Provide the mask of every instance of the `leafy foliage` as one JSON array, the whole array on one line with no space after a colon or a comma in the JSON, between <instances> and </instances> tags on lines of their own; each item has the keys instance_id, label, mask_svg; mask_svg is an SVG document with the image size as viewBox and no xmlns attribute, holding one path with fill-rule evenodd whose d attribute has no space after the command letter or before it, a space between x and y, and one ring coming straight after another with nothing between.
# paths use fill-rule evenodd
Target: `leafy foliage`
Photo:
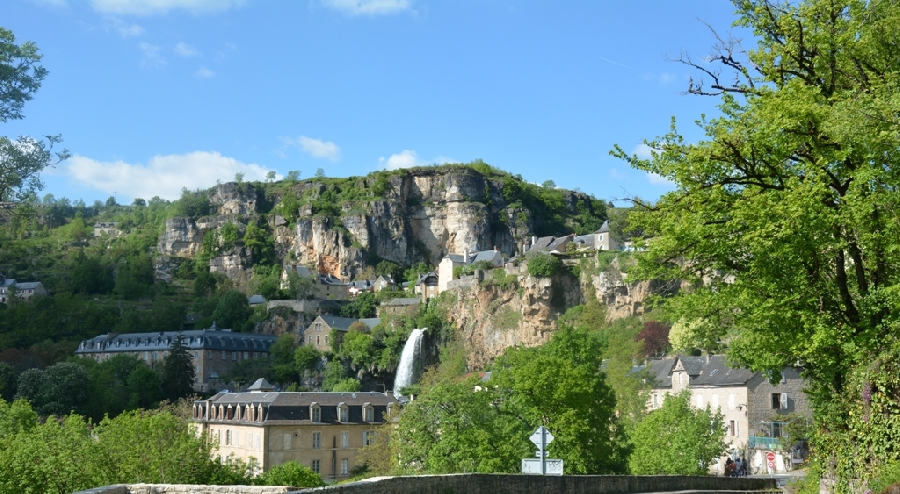
<instances>
[{"instance_id":1,"label":"leafy foliage","mask_svg":"<svg viewBox=\"0 0 900 494\"><path fill-rule=\"evenodd\" d=\"M667 396L660 408L653 411L638 424L631 435L634 450L628 463L631 473L637 475L706 475L709 466L726 452L724 421L720 412L713 413L708 406L703 410L692 408L690 404L690 391L685 391L679 394Z\"/></svg>"},{"instance_id":2,"label":"leafy foliage","mask_svg":"<svg viewBox=\"0 0 900 494\"><path fill-rule=\"evenodd\" d=\"M528 273L533 277L551 277L557 272L561 265L559 259L552 255L539 252L531 256L529 256L527 265Z\"/></svg>"},{"instance_id":3,"label":"leafy foliage","mask_svg":"<svg viewBox=\"0 0 900 494\"><path fill-rule=\"evenodd\" d=\"M300 464L295 461L288 461L275 466L264 473L257 479L257 485L281 486L302 487L317 487L325 485L320 476L309 468Z\"/></svg>"}]
</instances>

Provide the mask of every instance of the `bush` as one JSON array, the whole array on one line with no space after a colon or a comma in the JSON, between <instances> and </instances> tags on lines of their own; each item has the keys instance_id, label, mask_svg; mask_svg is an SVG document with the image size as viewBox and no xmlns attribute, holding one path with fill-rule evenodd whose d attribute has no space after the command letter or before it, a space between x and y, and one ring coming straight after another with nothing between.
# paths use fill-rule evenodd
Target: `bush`
<instances>
[{"instance_id":1,"label":"bush","mask_svg":"<svg viewBox=\"0 0 900 494\"><path fill-rule=\"evenodd\" d=\"M295 461L289 461L275 466L258 478L258 485L275 486L306 487L317 487L325 485L320 476L307 467L299 464Z\"/></svg>"},{"instance_id":2,"label":"bush","mask_svg":"<svg viewBox=\"0 0 900 494\"><path fill-rule=\"evenodd\" d=\"M561 263L557 258L549 254L538 253L529 258L527 266L528 272L532 277L550 277L557 272Z\"/></svg>"}]
</instances>

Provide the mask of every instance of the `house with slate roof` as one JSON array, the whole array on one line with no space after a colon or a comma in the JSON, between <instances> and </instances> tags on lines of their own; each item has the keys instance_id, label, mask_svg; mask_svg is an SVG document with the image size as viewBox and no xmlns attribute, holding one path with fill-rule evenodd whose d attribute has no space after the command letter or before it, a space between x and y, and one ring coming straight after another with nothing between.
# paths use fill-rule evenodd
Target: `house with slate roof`
<instances>
[{"instance_id":1,"label":"house with slate roof","mask_svg":"<svg viewBox=\"0 0 900 494\"><path fill-rule=\"evenodd\" d=\"M768 469L763 460L767 451L776 452L775 471L785 471L798 458L789 451L779 451L780 437L784 432L784 423L777 420L781 416L792 414L811 416L811 409L803 390L805 385L798 369L788 367L782 372L779 384L773 385L764 373L729 366L724 356L680 356L660 359L650 359L645 368L652 378L652 387L646 404L650 412L660 407L666 396L688 390L692 405L697 408L710 408L723 414L725 429L725 438L731 457L742 457L748 459L753 470ZM715 472L724 472L725 456L711 470Z\"/></svg>"},{"instance_id":2,"label":"house with slate roof","mask_svg":"<svg viewBox=\"0 0 900 494\"><path fill-rule=\"evenodd\" d=\"M265 379L259 379L244 393L220 393L207 400L196 400L193 406L193 421L218 447L218 455L222 460L232 457L239 458L251 465L254 474L259 474L288 461L295 461L310 468L327 481L345 480L357 464L357 453L360 448L374 441L377 429L398 404L391 393L362 392L352 393L330 392L276 392Z\"/></svg>"},{"instance_id":3,"label":"house with slate roof","mask_svg":"<svg viewBox=\"0 0 900 494\"><path fill-rule=\"evenodd\" d=\"M19 282L15 279L7 278L0 273L0 303L7 303L10 295L14 292L18 298L24 300L28 300L36 295L46 295L48 292L41 282Z\"/></svg>"},{"instance_id":4,"label":"house with slate roof","mask_svg":"<svg viewBox=\"0 0 900 494\"><path fill-rule=\"evenodd\" d=\"M335 334L339 338L338 345L342 343L344 335L352 324L358 321L366 325L370 330L379 324L381 320L380 318L374 318L358 319L327 315L320 315L306 328L301 338L301 343L307 345L311 346L322 352L333 350L333 342L328 340L331 336L332 330L336 330Z\"/></svg>"},{"instance_id":5,"label":"house with slate roof","mask_svg":"<svg viewBox=\"0 0 900 494\"><path fill-rule=\"evenodd\" d=\"M82 341L75 352L76 356L91 358L99 362L108 360L118 354L130 355L143 360L149 366L161 365L161 361L167 356L176 338L180 336L192 359L195 373L194 390L198 392L209 392L227 385L223 378L233 366L247 359L268 357L269 349L276 339L274 335L239 333L218 329L213 322L212 328L197 330L124 334L110 333Z\"/></svg>"},{"instance_id":6,"label":"house with slate roof","mask_svg":"<svg viewBox=\"0 0 900 494\"><path fill-rule=\"evenodd\" d=\"M503 267L504 261L502 254L497 249L474 252L469 252L467 248L463 254L449 254L444 257L440 263L438 269L438 283L437 294L447 290L449 282L454 279L453 273L455 268L473 264L480 262L487 262L494 268Z\"/></svg>"}]
</instances>

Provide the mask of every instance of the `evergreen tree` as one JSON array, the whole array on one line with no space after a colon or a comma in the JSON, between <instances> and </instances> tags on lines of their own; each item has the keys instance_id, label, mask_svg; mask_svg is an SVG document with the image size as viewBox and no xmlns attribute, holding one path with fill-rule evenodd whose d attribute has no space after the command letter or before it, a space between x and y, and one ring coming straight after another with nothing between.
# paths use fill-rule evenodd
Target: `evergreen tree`
<instances>
[{"instance_id":1,"label":"evergreen tree","mask_svg":"<svg viewBox=\"0 0 900 494\"><path fill-rule=\"evenodd\" d=\"M193 383L195 379L195 373L190 354L183 340L183 337L179 335L173 343L168 355L165 357L163 365L163 378L162 383L164 398L174 401L181 398L189 396L193 393Z\"/></svg>"}]
</instances>

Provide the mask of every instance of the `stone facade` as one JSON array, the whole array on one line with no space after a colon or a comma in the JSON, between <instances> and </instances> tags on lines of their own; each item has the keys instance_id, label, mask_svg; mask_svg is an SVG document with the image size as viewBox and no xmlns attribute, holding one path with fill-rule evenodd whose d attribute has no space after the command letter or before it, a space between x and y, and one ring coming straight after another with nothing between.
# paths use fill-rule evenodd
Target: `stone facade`
<instances>
[{"instance_id":1,"label":"stone facade","mask_svg":"<svg viewBox=\"0 0 900 494\"><path fill-rule=\"evenodd\" d=\"M729 456L746 458L755 472L769 469L762 461L765 452L772 449L776 454L775 471L784 471L791 466L791 456L779 449L777 440L781 432L778 426L772 426L773 420L777 422L777 417L792 414L811 417L811 409L803 390L805 383L797 369L785 368L779 385L772 385L766 375L746 369L738 369L728 366L723 356L700 357L682 357L651 359L646 367L653 381L653 387L648 398L647 408L652 410L660 407L665 396L688 390L691 396L691 404L699 409L709 405L712 410L722 413L726 430L725 439L728 446ZM711 468L711 472L722 472L727 457L723 457Z\"/></svg>"},{"instance_id":2,"label":"stone facade","mask_svg":"<svg viewBox=\"0 0 900 494\"><path fill-rule=\"evenodd\" d=\"M291 460L311 468L326 480L345 480L356 465L356 451L374 438L377 428L384 423L385 414L398 403L391 394L368 392L351 393L309 392L274 392L264 379L260 379L245 393L220 393L208 400L199 400L194 403L194 421L218 447L218 453L222 458L237 457L251 464L257 473Z\"/></svg>"}]
</instances>

